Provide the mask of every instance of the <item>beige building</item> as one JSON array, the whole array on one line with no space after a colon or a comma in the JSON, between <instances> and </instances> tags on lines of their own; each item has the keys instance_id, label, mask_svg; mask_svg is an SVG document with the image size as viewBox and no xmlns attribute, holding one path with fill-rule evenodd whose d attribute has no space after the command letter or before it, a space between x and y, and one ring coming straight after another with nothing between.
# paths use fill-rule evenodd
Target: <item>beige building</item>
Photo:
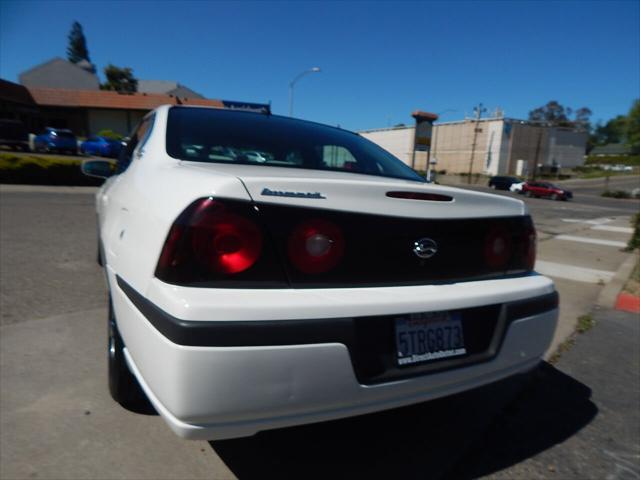
<instances>
[{"instance_id":1,"label":"beige building","mask_svg":"<svg viewBox=\"0 0 640 480\"><path fill-rule=\"evenodd\" d=\"M568 128L543 126L532 124L526 121L506 118L489 118L477 120L473 119L436 124L433 129L430 157L432 168L439 171L445 170L449 173L478 173L490 175L507 174L527 175L533 172L536 166L554 166L568 168L583 165L588 134ZM423 152L416 152L414 161L413 150L415 127L397 127L391 128L360 131L360 135L374 142L417 170L426 170L427 153Z\"/></svg>"}]
</instances>

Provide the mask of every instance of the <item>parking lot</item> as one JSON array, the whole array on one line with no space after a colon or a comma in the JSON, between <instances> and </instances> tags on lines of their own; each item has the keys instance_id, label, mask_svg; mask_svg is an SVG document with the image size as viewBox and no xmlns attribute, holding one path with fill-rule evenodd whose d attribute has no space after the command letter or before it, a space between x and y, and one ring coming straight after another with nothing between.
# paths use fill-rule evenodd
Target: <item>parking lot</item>
<instances>
[{"instance_id":1,"label":"parking lot","mask_svg":"<svg viewBox=\"0 0 640 480\"><path fill-rule=\"evenodd\" d=\"M208 443L186 441L176 437L156 414L139 415L123 410L110 399L106 382L106 296L103 276L96 262L95 219L92 188L4 187L0 187L0 384L0 478L312 478L335 477L406 478L470 478L487 475L503 478L543 478L543 473L560 478L584 478L584 472L594 472L599 479L619 469L618 478L638 478L637 447L624 447L625 436L607 440L609 455L602 453L600 432L589 429L603 421L628 421L631 436L638 417L603 419L598 412L611 407L604 392L607 378L592 377L576 349L554 366L545 364L522 395L520 378L426 404L345 420L263 433L251 438ZM540 235L537 270L554 278L561 295L561 322L555 345L571 333L578 315L591 311L600 294L629 256L620 250L629 237L629 217L639 209L638 201L600 198L598 181L572 182L575 199L569 203L526 198ZM592 361L629 361L614 342L597 342L598 328L585 336L599 356ZM615 383L637 390L637 359L608 375L624 375ZM535 460L544 451L554 452L552 465ZM569 456L553 446L563 443L573 445ZM637 325L627 339L631 350L637 340ZM619 330L603 331L602 336L624 333L623 318ZM638 182L637 176L610 182ZM634 406L616 406L621 414ZM603 424L601 428L617 428L618 424ZM635 457L635 467L627 466Z\"/></svg>"}]
</instances>

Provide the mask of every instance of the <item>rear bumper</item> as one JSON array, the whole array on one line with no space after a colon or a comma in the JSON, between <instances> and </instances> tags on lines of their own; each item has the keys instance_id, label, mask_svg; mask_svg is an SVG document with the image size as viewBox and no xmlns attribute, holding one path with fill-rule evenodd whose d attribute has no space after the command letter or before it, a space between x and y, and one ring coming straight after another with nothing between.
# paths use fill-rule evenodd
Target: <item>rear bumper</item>
<instances>
[{"instance_id":1,"label":"rear bumper","mask_svg":"<svg viewBox=\"0 0 640 480\"><path fill-rule=\"evenodd\" d=\"M506 280L437 286L364 289L335 293L344 296L341 311L350 312L353 303L371 304L395 290L395 295L373 310L379 313L443 310L499 303L521 307L513 308L498 347L489 358L439 371L419 372L414 369L409 377L378 379L371 383L365 383L354 366L353 353L349 339L336 336L334 326L355 321L351 316L334 318L330 314L335 304L325 304L326 320L292 320L286 304L281 304L280 313L285 320L273 321L255 320L255 307L260 305L260 294L236 304L236 312L227 312L227 317L240 316L243 310L256 321L186 320L183 328L196 328L181 338L165 331L126 289L111 273L112 293L120 328L128 348L126 355L130 366L153 404L175 432L184 437L198 439L219 439L251 435L261 430L334 419L406 405L448 395L480 386L535 367L548 347L555 329L558 311L551 299L555 296L552 282L544 277L535 276ZM171 286L165 294L186 300L185 295L192 294L187 310L198 305L197 297L202 291L186 292ZM216 292L208 291L211 318L225 306L216 303ZM314 339L297 322L307 322L323 333ZM422 290L423 295L410 299L419 304L412 308L403 294ZM165 302L161 310L171 317L178 312L167 313L171 302ZM372 310L361 307L359 317L372 314ZM270 317L270 308L263 304L263 315ZM288 304L295 303L296 291L289 291L293 298ZM311 313L319 307L308 301ZM281 324L289 321L290 329L283 329ZM147 298L161 297L147 291ZM307 291L299 294L311 295L319 293Z\"/></svg>"}]
</instances>

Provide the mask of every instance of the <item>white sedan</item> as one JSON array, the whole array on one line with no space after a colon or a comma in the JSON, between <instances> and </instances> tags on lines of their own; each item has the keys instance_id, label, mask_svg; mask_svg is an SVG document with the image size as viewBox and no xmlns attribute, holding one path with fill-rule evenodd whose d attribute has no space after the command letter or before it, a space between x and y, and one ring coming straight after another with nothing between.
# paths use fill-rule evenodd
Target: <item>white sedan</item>
<instances>
[{"instance_id":1,"label":"white sedan","mask_svg":"<svg viewBox=\"0 0 640 480\"><path fill-rule=\"evenodd\" d=\"M412 404L470 389L536 368L551 341L558 316L558 297L552 280L535 273L535 230L525 205L519 200L430 184L400 161L366 139L343 129L267 114L197 107L163 106L148 114L136 128L113 173L105 161L86 161L82 168L86 174L109 177L97 194L100 263L105 267L109 291L109 385L113 398L128 409L147 398L177 435L195 439L219 439L253 435L257 431L340 418ZM245 153L262 151L260 160Z\"/></svg>"},{"instance_id":2,"label":"white sedan","mask_svg":"<svg viewBox=\"0 0 640 480\"><path fill-rule=\"evenodd\" d=\"M517 182L510 185L509 189L512 192L518 193L522 193L523 187L526 182L522 181L524 182Z\"/></svg>"}]
</instances>

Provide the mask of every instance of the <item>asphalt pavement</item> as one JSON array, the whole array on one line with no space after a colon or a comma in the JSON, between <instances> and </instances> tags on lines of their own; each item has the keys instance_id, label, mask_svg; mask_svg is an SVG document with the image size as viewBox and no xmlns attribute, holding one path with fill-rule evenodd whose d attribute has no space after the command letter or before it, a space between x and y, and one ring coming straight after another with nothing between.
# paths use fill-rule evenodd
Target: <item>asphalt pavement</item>
<instances>
[{"instance_id":1,"label":"asphalt pavement","mask_svg":"<svg viewBox=\"0 0 640 480\"><path fill-rule=\"evenodd\" d=\"M640 478L634 465L638 465L639 427L637 413L638 339L637 320L602 310L595 329L577 338L575 346L554 366L544 363L531 380L521 377L430 403L339 421L260 433L251 438L208 443L183 440L175 436L158 416L133 414L112 403L106 385L106 298L104 280L96 263L95 224L92 189L79 189L0 187L0 440L0 478L324 478L328 477L411 478L471 478L484 475L507 478ZM584 204L577 189L575 202L526 199L541 236L539 260L562 265L560 275L579 267L578 272L612 272L626 257L616 245L625 237L629 216L637 210L637 202L589 196ZM607 277L602 282L556 277L564 304L579 304L577 310L590 310ZM579 237L581 241L561 239L560 235Z\"/></svg>"},{"instance_id":2,"label":"asphalt pavement","mask_svg":"<svg viewBox=\"0 0 640 480\"><path fill-rule=\"evenodd\" d=\"M599 309L594 312L595 327L577 337L574 346L562 356L555 366L544 364L527 387L511 405L500 414L479 444L472 446L458 468L448 473L451 478L524 479L577 479L631 480L640 478L640 319L637 315L608 309ZM514 464L511 459L520 457L524 459Z\"/></svg>"}]
</instances>

